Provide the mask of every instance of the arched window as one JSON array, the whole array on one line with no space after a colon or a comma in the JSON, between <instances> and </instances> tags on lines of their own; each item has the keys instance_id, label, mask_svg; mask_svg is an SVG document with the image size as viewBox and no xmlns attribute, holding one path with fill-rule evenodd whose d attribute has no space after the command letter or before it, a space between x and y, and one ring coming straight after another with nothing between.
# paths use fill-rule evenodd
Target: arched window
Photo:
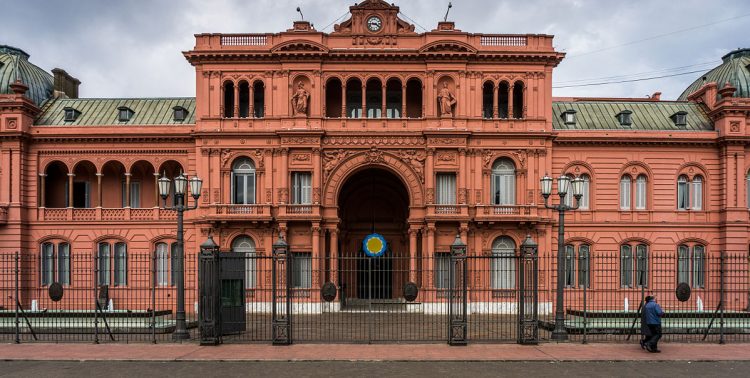
<instances>
[{"instance_id":1,"label":"arched window","mask_svg":"<svg viewBox=\"0 0 750 378\"><path fill-rule=\"evenodd\" d=\"M509 116L509 106L510 86L508 82L502 81L498 88L498 108L499 118L503 119L507 119Z\"/></svg>"},{"instance_id":2,"label":"arched window","mask_svg":"<svg viewBox=\"0 0 750 378\"><path fill-rule=\"evenodd\" d=\"M347 118L362 118L362 114L363 100L362 95L363 91L362 84L360 80L355 78L348 81L346 85L346 100Z\"/></svg>"},{"instance_id":3,"label":"arched window","mask_svg":"<svg viewBox=\"0 0 750 378\"><path fill-rule=\"evenodd\" d=\"M252 99L253 109L253 114L255 118L264 118L265 114L265 87L262 81L259 80L254 83L253 88L252 94L253 100Z\"/></svg>"},{"instance_id":4,"label":"arched window","mask_svg":"<svg viewBox=\"0 0 750 378\"><path fill-rule=\"evenodd\" d=\"M239 103L239 118L249 118L250 98L250 87L247 81L242 81L239 85L239 97L238 101Z\"/></svg>"},{"instance_id":5,"label":"arched window","mask_svg":"<svg viewBox=\"0 0 750 378\"><path fill-rule=\"evenodd\" d=\"M341 81L337 78L332 78L327 81L326 86L326 118L341 118L342 106L342 85Z\"/></svg>"},{"instance_id":6,"label":"arched window","mask_svg":"<svg viewBox=\"0 0 750 378\"><path fill-rule=\"evenodd\" d=\"M224 83L224 118L230 118L234 117L235 96L234 89L234 82L228 81Z\"/></svg>"},{"instance_id":7,"label":"arched window","mask_svg":"<svg viewBox=\"0 0 750 378\"><path fill-rule=\"evenodd\" d=\"M687 176L682 175L678 177L677 184L677 208L680 210L687 210L689 207L689 197L688 180Z\"/></svg>"},{"instance_id":8,"label":"arched window","mask_svg":"<svg viewBox=\"0 0 750 378\"><path fill-rule=\"evenodd\" d=\"M97 281L98 285L102 286L110 284L110 269L111 251L111 247L109 243L105 242L98 243L97 258Z\"/></svg>"},{"instance_id":9,"label":"arched window","mask_svg":"<svg viewBox=\"0 0 750 378\"><path fill-rule=\"evenodd\" d=\"M584 244L576 245L570 244L565 246L564 255L565 287L572 288L577 287L581 288L585 285L589 288L590 278L590 257L589 253L590 249L589 245ZM577 273L578 278L576 282L576 273ZM579 269L576 271L576 265Z\"/></svg>"},{"instance_id":10,"label":"arched window","mask_svg":"<svg viewBox=\"0 0 750 378\"><path fill-rule=\"evenodd\" d=\"M232 196L233 204L255 204L256 192L256 171L253 162L248 158L240 158L233 163L232 172Z\"/></svg>"},{"instance_id":11,"label":"arched window","mask_svg":"<svg viewBox=\"0 0 750 378\"><path fill-rule=\"evenodd\" d=\"M99 243L97 249L96 262L97 276L97 283L101 286L106 285L123 286L127 285L127 244L123 242L111 242L105 241Z\"/></svg>"},{"instance_id":12,"label":"arched window","mask_svg":"<svg viewBox=\"0 0 750 378\"><path fill-rule=\"evenodd\" d=\"M690 245L684 244L678 247L677 283L688 283L694 288L705 288L705 246L698 244Z\"/></svg>"},{"instance_id":13,"label":"arched window","mask_svg":"<svg viewBox=\"0 0 750 378\"><path fill-rule=\"evenodd\" d=\"M127 245L121 242L114 245L114 286L122 286L127 285Z\"/></svg>"},{"instance_id":14,"label":"arched window","mask_svg":"<svg viewBox=\"0 0 750 378\"><path fill-rule=\"evenodd\" d=\"M54 282L58 282L64 285L69 285L70 281L70 265L69 244L65 243L60 243L56 244L51 242L46 242L41 245L41 260L40 283L44 286L52 284Z\"/></svg>"},{"instance_id":15,"label":"arched window","mask_svg":"<svg viewBox=\"0 0 750 378\"><path fill-rule=\"evenodd\" d=\"M632 180L629 175L625 175L621 177L620 186L620 210L630 210L631 206L631 190Z\"/></svg>"},{"instance_id":16,"label":"arched window","mask_svg":"<svg viewBox=\"0 0 750 378\"><path fill-rule=\"evenodd\" d=\"M647 179L646 175L640 174L636 179L635 202L635 208L638 210L642 210L646 209L647 185Z\"/></svg>"},{"instance_id":17,"label":"arched window","mask_svg":"<svg viewBox=\"0 0 750 378\"><path fill-rule=\"evenodd\" d=\"M621 287L629 288L633 287L633 258L632 247L626 244L620 246L620 275Z\"/></svg>"},{"instance_id":18,"label":"arched window","mask_svg":"<svg viewBox=\"0 0 750 378\"><path fill-rule=\"evenodd\" d=\"M504 236L496 238L492 245L491 276L491 289L513 289L516 285L516 279L515 242L509 237Z\"/></svg>"},{"instance_id":19,"label":"arched window","mask_svg":"<svg viewBox=\"0 0 750 378\"><path fill-rule=\"evenodd\" d=\"M516 195L515 191L516 187L515 172L515 165L512 160L506 158L502 158L495 161L492 170L492 200L494 205L514 205L516 202Z\"/></svg>"},{"instance_id":20,"label":"arched window","mask_svg":"<svg viewBox=\"0 0 750 378\"><path fill-rule=\"evenodd\" d=\"M244 253L245 269L245 289L252 289L256 287L256 246L253 240L247 236L238 236L232 243L232 251L235 253Z\"/></svg>"},{"instance_id":21,"label":"arched window","mask_svg":"<svg viewBox=\"0 0 750 378\"><path fill-rule=\"evenodd\" d=\"M494 86L492 82L485 82L483 86L483 119L492 119L494 116Z\"/></svg>"},{"instance_id":22,"label":"arched window","mask_svg":"<svg viewBox=\"0 0 750 378\"><path fill-rule=\"evenodd\" d=\"M590 273L591 275L590 266L590 246L583 244L579 245L578 266L578 283L579 287L583 287L590 288Z\"/></svg>"},{"instance_id":23,"label":"arched window","mask_svg":"<svg viewBox=\"0 0 750 378\"><path fill-rule=\"evenodd\" d=\"M520 119L524 118L524 84L520 81L516 81L513 87L513 118Z\"/></svg>"}]
</instances>

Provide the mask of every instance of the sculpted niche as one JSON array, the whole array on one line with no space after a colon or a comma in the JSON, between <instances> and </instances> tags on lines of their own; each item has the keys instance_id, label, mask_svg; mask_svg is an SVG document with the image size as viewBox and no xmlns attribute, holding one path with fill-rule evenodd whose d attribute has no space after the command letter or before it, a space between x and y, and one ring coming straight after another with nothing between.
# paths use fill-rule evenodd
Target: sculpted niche
<instances>
[{"instance_id":1,"label":"sculpted niche","mask_svg":"<svg viewBox=\"0 0 750 378\"><path fill-rule=\"evenodd\" d=\"M440 108L440 117L453 117L453 107L457 104L457 100L454 95L451 91L448 86L448 82L444 81L440 90L437 97Z\"/></svg>"},{"instance_id":2,"label":"sculpted niche","mask_svg":"<svg viewBox=\"0 0 750 378\"><path fill-rule=\"evenodd\" d=\"M310 94L305 88L304 84L301 80L298 84L297 89L293 96L291 98L291 103L295 118L296 117L307 117L308 106L310 98Z\"/></svg>"}]
</instances>

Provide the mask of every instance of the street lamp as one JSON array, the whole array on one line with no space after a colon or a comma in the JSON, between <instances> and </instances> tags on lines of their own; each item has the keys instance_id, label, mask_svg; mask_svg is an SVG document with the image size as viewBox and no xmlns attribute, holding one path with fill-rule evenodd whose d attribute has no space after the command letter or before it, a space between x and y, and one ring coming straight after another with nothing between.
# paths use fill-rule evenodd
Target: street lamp
<instances>
[{"instance_id":1,"label":"street lamp","mask_svg":"<svg viewBox=\"0 0 750 378\"><path fill-rule=\"evenodd\" d=\"M558 205L549 205L548 200L552 190L552 183L553 179L546 174L540 181L542 194L544 198L545 208L554 210L559 212L558 235L557 264L557 287L556 300L555 327L550 338L560 341L567 340L568 336L565 326L564 301L564 244L564 212L578 209L580 205L580 200L583 194L583 179L579 178L575 178L571 180L568 176L562 175L557 179L560 201ZM566 205L564 199L572 185L572 194L575 198L575 206Z\"/></svg>"},{"instance_id":2,"label":"street lamp","mask_svg":"<svg viewBox=\"0 0 750 378\"><path fill-rule=\"evenodd\" d=\"M192 177L190 180L181 172L179 176L174 178L174 199L173 206L169 207L166 206L166 201L170 193L171 181L167 178L165 174L158 180L158 187L160 195L165 203L164 209L169 210L173 210L177 212L177 245L174 269L172 273L176 278L177 294L177 301L176 322L175 329L172 336L173 340L182 340L190 338L186 323L185 306L184 275L184 247L183 212L197 208L202 186L202 180L196 176ZM187 201L185 199L188 181L190 185L190 193L194 199L194 206L187 206Z\"/></svg>"}]
</instances>

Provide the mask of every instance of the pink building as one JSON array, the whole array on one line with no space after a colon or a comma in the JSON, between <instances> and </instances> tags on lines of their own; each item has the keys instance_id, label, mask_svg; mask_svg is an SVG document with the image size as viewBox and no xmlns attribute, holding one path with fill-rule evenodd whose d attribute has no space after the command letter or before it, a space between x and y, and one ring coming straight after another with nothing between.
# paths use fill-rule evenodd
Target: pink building
<instances>
[{"instance_id":1,"label":"pink building","mask_svg":"<svg viewBox=\"0 0 750 378\"><path fill-rule=\"evenodd\" d=\"M325 282L333 282L347 299L401 299L405 282L417 283L423 303L440 302L448 253L457 233L467 243L469 256L512 257L528 233L539 243L542 300L542 312L549 312L554 289L553 258L557 251L557 213L545 209L539 181L542 176L570 175L585 180L580 209L566 214L567 285L572 299L582 286L612 290L592 307L623 306L618 289L638 290L656 270L650 256L676 257L663 291L685 281L698 293L718 279L710 275L707 260L723 252L747 257L750 195L750 49L728 52L722 65L702 76L677 100L601 98L552 98L552 74L565 55L554 50L551 35L491 35L462 32L451 22L440 22L435 30L421 34L397 16L399 8L378 0L369 0L351 7L351 17L327 35L301 20L280 34L198 34L194 48L182 54L196 68L196 98L79 99L77 80L58 68L50 74L29 62L29 55L18 49L0 45L0 251L35 256L21 300L47 302L45 287L55 281L72 290L107 284L117 309L119 289L149 287L151 278L137 270L158 270L156 286L172 291L170 247L176 240L175 212L161 209L156 183L161 174L173 178L181 172L204 180L197 210L186 213L185 231L189 313L195 300L195 257L208 234L225 250L268 257L279 232L284 236L299 263L294 270L294 285L316 293ZM488 261L470 283L497 294L473 300L477 312L495 302L509 302L501 293L516 287L516 267ZM384 272L364 286L358 259L364 237L374 232L383 236L394 262L377 267ZM268 267L247 265L246 288L268 287ZM735 309L747 308L747 293L738 291L726 299ZM582 255L592 258L591 278L581 271ZM596 256L610 256L613 266L596 266ZM86 256L85 265L73 266L74 255ZM101 258L94 274L91 267L95 255ZM148 306L148 289L143 293L143 306ZM141 294L127 290L129 301ZM747 276L732 279L747 284Z\"/></svg>"}]
</instances>

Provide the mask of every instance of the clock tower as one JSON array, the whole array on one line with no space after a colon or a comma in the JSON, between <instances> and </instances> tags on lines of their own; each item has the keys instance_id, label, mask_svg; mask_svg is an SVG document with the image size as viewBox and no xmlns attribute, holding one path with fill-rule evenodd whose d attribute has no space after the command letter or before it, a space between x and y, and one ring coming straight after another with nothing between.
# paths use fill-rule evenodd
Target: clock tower
<instances>
[{"instance_id":1,"label":"clock tower","mask_svg":"<svg viewBox=\"0 0 750 378\"><path fill-rule=\"evenodd\" d=\"M353 44L358 45L368 44L368 41L377 41L381 44L397 45L396 36L403 35L416 35L414 26L401 19L398 17L399 7L387 3L381 0L367 0L359 4L350 7L351 18L344 22L335 26L333 35L352 35L353 39Z\"/></svg>"}]
</instances>

